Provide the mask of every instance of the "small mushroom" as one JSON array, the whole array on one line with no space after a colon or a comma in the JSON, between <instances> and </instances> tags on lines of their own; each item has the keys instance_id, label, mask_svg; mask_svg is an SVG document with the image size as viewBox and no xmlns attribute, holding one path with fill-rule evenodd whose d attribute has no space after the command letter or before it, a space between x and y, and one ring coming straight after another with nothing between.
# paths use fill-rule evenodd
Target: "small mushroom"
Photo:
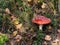
<instances>
[{"instance_id":1,"label":"small mushroom","mask_svg":"<svg viewBox=\"0 0 60 45\"><path fill-rule=\"evenodd\" d=\"M50 35L46 35L45 38L46 41L50 41L51 40L51 36Z\"/></svg>"},{"instance_id":2,"label":"small mushroom","mask_svg":"<svg viewBox=\"0 0 60 45\"><path fill-rule=\"evenodd\" d=\"M43 24L47 24L51 22L52 21L48 18L44 16L38 15L36 16L32 19L33 24L34 23L39 24L39 29L42 30L42 28Z\"/></svg>"}]
</instances>

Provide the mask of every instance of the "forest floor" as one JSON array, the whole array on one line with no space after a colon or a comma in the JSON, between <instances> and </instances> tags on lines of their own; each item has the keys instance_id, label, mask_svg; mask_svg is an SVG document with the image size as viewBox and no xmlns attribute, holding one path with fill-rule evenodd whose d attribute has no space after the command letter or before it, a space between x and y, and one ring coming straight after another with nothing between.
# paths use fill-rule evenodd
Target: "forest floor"
<instances>
[{"instance_id":1,"label":"forest floor","mask_svg":"<svg viewBox=\"0 0 60 45\"><path fill-rule=\"evenodd\" d=\"M52 45L60 45L60 33L57 33L57 35L56 39L52 41Z\"/></svg>"}]
</instances>

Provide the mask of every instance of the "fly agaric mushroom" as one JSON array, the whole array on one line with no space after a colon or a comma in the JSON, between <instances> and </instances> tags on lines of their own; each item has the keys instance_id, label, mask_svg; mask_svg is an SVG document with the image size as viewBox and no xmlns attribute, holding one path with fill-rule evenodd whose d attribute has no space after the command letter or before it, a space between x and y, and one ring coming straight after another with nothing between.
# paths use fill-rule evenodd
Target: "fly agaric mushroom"
<instances>
[{"instance_id":1,"label":"fly agaric mushroom","mask_svg":"<svg viewBox=\"0 0 60 45\"><path fill-rule=\"evenodd\" d=\"M51 22L52 21L48 18L44 16L38 15L36 16L32 19L33 24L34 23L39 24L39 29L42 30L42 28L43 24L47 24Z\"/></svg>"}]
</instances>

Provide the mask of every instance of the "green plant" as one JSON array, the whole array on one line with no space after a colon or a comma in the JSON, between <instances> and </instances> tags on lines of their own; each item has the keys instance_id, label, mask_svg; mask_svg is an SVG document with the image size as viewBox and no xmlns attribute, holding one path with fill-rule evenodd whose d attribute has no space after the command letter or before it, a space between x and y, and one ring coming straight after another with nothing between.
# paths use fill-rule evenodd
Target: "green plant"
<instances>
[{"instance_id":1,"label":"green plant","mask_svg":"<svg viewBox=\"0 0 60 45\"><path fill-rule=\"evenodd\" d=\"M38 32L37 30L37 40L40 42L42 42L44 38L45 35L44 34L40 29Z\"/></svg>"},{"instance_id":2,"label":"green plant","mask_svg":"<svg viewBox=\"0 0 60 45\"><path fill-rule=\"evenodd\" d=\"M37 33L36 40L33 41L33 45L43 44L42 43L42 42L44 38L45 34L40 30L38 30Z\"/></svg>"},{"instance_id":3,"label":"green plant","mask_svg":"<svg viewBox=\"0 0 60 45\"><path fill-rule=\"evenodd\" d=\"M7 41L8 39L8 37L4 34L0 33L0 45L1 45Z\"/></svg>"}]
</instances>

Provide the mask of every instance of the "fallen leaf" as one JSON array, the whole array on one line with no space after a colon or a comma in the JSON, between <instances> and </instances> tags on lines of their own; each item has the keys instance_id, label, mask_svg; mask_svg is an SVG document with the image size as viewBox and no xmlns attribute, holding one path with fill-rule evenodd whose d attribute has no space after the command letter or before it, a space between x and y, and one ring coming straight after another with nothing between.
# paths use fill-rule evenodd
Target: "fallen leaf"
<instances>
[{"instance_id":1,"label":"fallen leaf","mask_svg":"<svg viewBox=\"0 0 60 45\"><path fill-rule=\"evenodd\" d=\"M16 29L20 29L22 27L22 23L14 26L16 26Z\"/></svg>"},{"instance_id":2,"label":"fallen leaf","mask_svg":"<svg viewBox=\"0 0 60 45\"><path fill-rule=\"evenodd\" d=\"M18 32L16 31L14 31L13 34L13 36L16 36Z\"/></svg>"}]
</instances>

